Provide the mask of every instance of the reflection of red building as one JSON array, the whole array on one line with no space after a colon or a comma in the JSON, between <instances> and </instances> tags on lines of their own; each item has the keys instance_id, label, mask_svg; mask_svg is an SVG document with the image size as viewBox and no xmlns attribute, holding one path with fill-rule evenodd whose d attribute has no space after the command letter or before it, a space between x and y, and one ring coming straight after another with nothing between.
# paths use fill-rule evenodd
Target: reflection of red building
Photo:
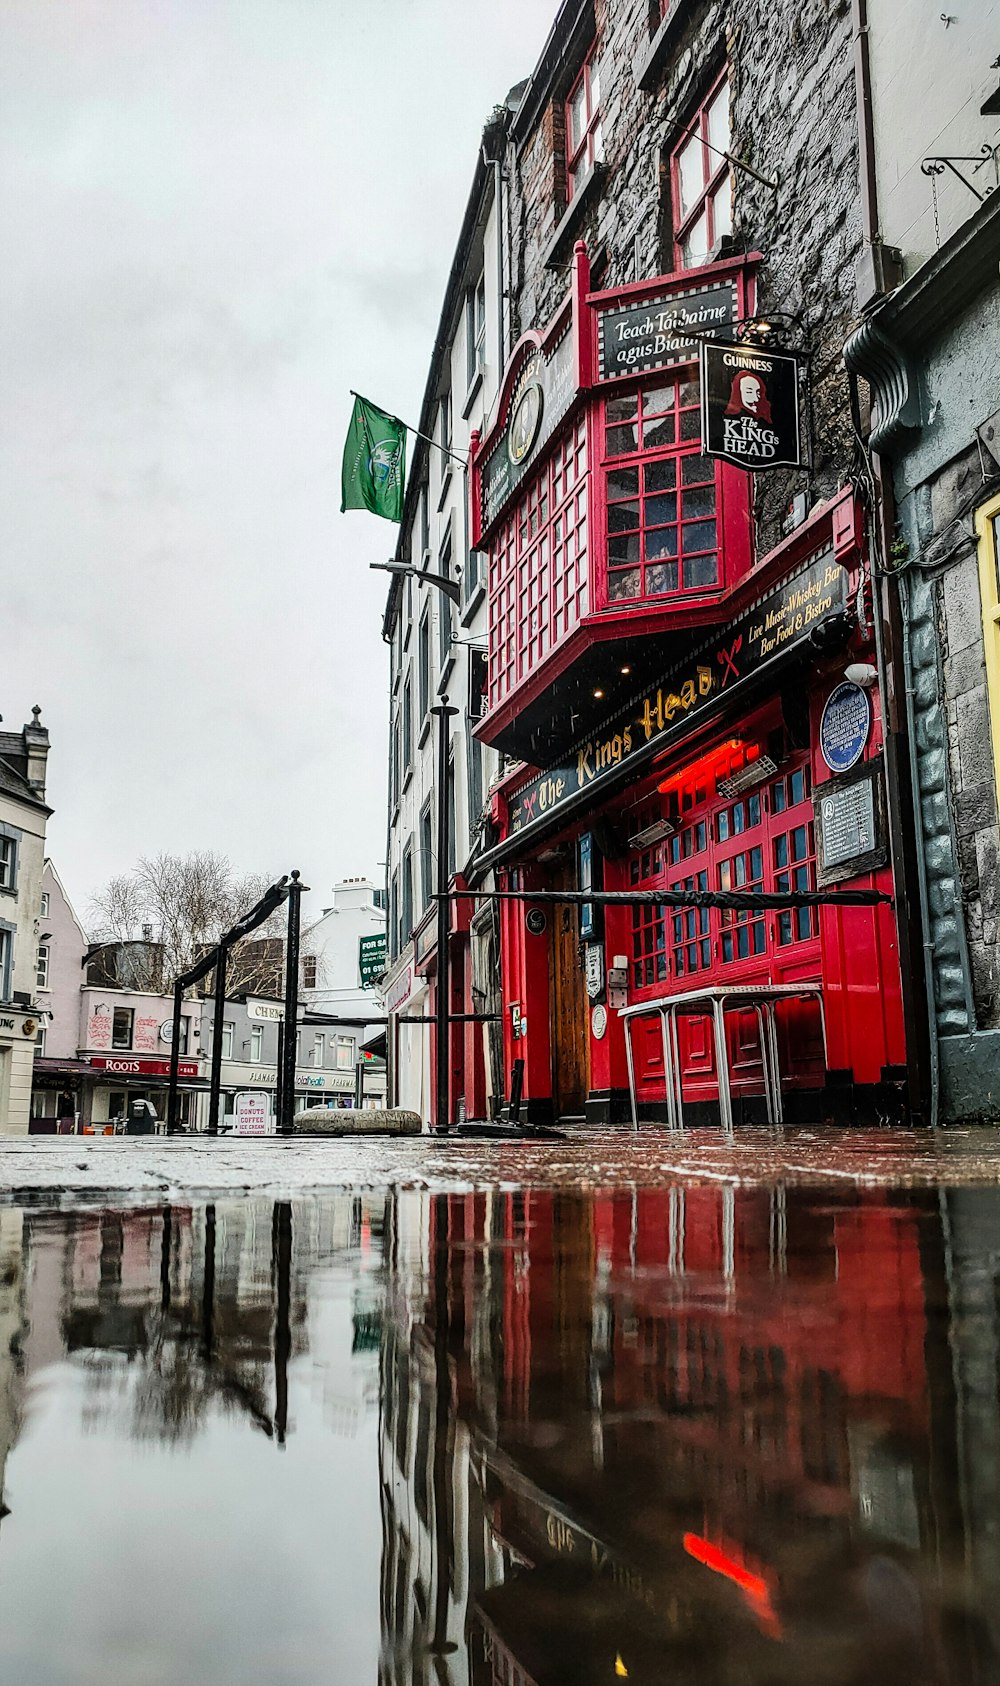
<instances>
[{"instance_id":1,"label":"reflection of red building","mask_svg":"<svg viewBox=\"0 0 1000 1686\"><path fill-rule=\"evenodd\" d=\"M546 328L524 334L511 354L488 432L473 441L473 543L489 554L490 679L481 737L516 763L493 796L499 841L476 865L512 889L812 890L826 881L842 888L892 889L883 824L882 725L878 688L857 694L864 719L857 768L835 774L822 753L820 718L848 663L873 661L869 576L860 510L850 489L816 505L783 541L758 554L750 475L702 452L697 361L699 332L728 333L754 309L756 260L739 258L609 291L592 291L586 251L577 244L570 291ZM624 1117L627 1086L624 1028L614 1008L700 987L808 982L821 985L827 1039L825 1067L817 1002L784 1002L779 1013L783 1071L792 1090L865 1089L901 1083L905 1060L897 932L890 908L797 908L784 912L673 911L656 904L581 912L559 905L529 926L523 902L502 907L505 1064L523 1056L529 1116ZM660 1023L650 1017L634 1029L638 1098L648 1115L663 1117L664 1081ZM718 1092L707 1020L681 1021L685 1097L708 1102ZM762 1092L755 1014L729 1014L730 1057L736 1096Z\"/></svg>"},{"instance_id":2,"label":"reflection of red building","mask_svg":"<svg viewBox=\"0 0 1000 1686\"><path fill-rule=\"evenodd\" d=\"M447 1255L447 1337L458 1413L471 1429L493 1541L506 1554L507 1575L477 1600L489 1681L562 1681L571 1662L580 1681L614 1676L616 1654L639 1680L661 1679L667 1655L712 1666L749 1648L767 1679L767 1651L780 1638L802 1662L814 1644L841 1643L845 1626L862 1655L872 1613L853 1609L868 1560L897 1563L900 1578L934 1540L928 1312L936 1297L921 1202L894 1206L878 1193L850 1205L803 1190L692 1187L593 1197L543 1192L442 1197L435 1204L431 1241Z\"/></svg>"}]
</instances>

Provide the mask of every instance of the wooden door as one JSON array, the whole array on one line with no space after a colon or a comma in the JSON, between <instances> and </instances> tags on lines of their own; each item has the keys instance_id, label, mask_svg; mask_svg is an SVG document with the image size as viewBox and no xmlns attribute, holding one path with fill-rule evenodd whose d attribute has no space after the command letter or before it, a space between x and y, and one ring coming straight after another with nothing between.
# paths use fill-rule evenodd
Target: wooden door
<instances>
[{"instance_id":1,"label":"wooden door","mask_svg":"<svg viewBox=\"0 0 1000 1686\"><path fill-rule=\"evenodd\" d=\"M553 1101L557 1117L583 1116L589 1087L589 1039L587 1034L588 1008L583 969L580 961L577 908L572 905L552 904L551 976L550 981ZM553 889L575 887L575 876L570 865L553 876Z\"/></svg>"}]
</instances>

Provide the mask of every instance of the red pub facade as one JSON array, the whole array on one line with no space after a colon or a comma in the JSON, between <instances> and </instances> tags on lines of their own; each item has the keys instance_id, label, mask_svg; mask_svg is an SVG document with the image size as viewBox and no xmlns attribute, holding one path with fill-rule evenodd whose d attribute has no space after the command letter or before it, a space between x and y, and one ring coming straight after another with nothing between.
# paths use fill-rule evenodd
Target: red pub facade
<instances>
[{"instance_id":1,"label":"red pub facade","mask_svg":"<svg viewBox=\"0 0 1000 1686\"><path fill-rule=\"evenodd\" d=\"M523 334L508 358L498 402L471 456L472 544L488 555L489 667L487 707L477 734L508 758L492 797L496 840L476 866L507 890L879 890L891 898L880 690L876 678L871 582L862 512L851 485L817 503L791 510L782 541L758 555L753 516L754 474L702 450L698 352L703 339L753 343L739 328L754 319L757 258L746 255L608 290L592 288L587 250L576 243L568 293L549 323ZM810 986L810 993L780 1001L775 1016L786 1116L848 1113L860 1093L899 1096L906 1065L897 921L890 899L878 905L740 911L656 904L500 904L505 1069L523 1058L525 1107L529 1119L622 1120L630 1115L624 1008L704 988L746 988L745 1006L724 1015L735 1115L763 1117L762 1020L751 991L781 984ZM718 1061L708 1015L677 1021L685 1117L718 1117ZM639 1117L665 1117L664 1040L657 1015L636 1018L631 1033Z\"/></svg>"}]
</instances>

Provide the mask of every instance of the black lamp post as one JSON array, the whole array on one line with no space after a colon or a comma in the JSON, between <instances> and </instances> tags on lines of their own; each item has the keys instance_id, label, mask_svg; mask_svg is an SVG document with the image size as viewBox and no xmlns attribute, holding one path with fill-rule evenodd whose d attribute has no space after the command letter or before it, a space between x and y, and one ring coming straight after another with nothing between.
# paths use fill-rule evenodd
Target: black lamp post
<instances>
[{"instance_id":1,"label":"black lamp post","mask_svg":"<svg viewBox=\"0 0 1000 1686\"><path fill-rule=\"evenodd\" d=\"M436 1084L435 1134L447 1134L450 1127L449 1107L450 1003L450 901L448 893L451 838L449 787L450 719L458 713L445 695L431 711L438 723L437 758L438 811L437 818L437 971L435 1009L436 1056L435 1061Z\"/></svg>"}]
</instances>

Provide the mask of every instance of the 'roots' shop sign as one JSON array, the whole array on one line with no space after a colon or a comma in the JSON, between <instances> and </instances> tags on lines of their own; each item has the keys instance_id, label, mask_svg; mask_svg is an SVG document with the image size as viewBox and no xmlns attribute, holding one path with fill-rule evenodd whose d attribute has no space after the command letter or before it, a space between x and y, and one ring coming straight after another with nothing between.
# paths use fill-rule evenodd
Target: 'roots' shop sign
<instances>
[{"instance_id":1,"label":"'roots' shop sign","mask_svg":"<svg viewBox=\"0 0 1000 1686\"><path fill-rule=\"evenodd\" d=\"M547 818L582 793L612 781L622 766L645 758L686 733L694 717L729 700L740 688L807 635L823 618L844 608L848 583L846 571L826 552L782 584L672 670L655 689L648 692L607 731L578 746L572 764L544 772L514 796L510 801L508 836Z\"/></svg>"}]
</instances>

